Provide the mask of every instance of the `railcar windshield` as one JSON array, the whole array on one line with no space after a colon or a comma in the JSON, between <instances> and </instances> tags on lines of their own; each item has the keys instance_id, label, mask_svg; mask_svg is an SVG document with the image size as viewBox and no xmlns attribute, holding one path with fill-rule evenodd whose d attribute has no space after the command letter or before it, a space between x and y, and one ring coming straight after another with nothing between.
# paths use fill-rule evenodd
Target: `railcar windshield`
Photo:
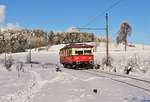
<instances>
[{"instance_id":1,"label":"railcar windshield","mask_svg":"<svg viewBox=\"0 0 150 102\"><path fill-rule=\"evenodd\" d=\"M81 51L75 51L75 54L78 55L83 55L83 50L79 50Z\"/></svg>"},{"instance_id":2,"label":"railcar windshield","mask_svg":"<svg viewBox=\"0 0 150 102\"><path fill-rule=\"evenodd\" d=\"M91 50L84 50L84 54L87 55L91 54Z\"/></svg>"},{"instance_id":3,"label":"railcar windshield","mask_svg":"<svg viewBox=\"0 0 150 102\"><path fill-rule=\"evenodd\" d=\"M92 53L92 49L78 49L75 51L75 55L91 55Z\"/></svg>"}]
</instances>

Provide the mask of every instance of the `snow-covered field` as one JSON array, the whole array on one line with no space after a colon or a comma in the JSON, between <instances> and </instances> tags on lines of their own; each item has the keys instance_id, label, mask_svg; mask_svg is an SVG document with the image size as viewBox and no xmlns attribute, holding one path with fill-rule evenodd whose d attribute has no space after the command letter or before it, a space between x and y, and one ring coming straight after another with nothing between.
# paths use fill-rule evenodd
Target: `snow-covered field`
<instances>
[{"instance_id":1,"label":"snow-covered field","mask_svg":"<svg viewBox=\"0 0 150 102\"><path fill-rule=\"evenodd\" d=\"M111 62L113 67L111 68L102 68L104 67L100 68L103 69L107 71L113 71L115 68L116 72L120 73L124 73L125 66L126 67L130 67L132 64L133 69L130 74L130 75L134 75L142 77L149 78L150 80L150 46L146 45L138 44L135 45L135 47L129 47L127 48L127 52L124 51L124 45L121 45L117 46L113 43L111 43L109 47L109 55L111 59ZM103 43L101 43L99 47L98 45L97 51L95 53L95 63L102 64L103 60L105 57L106 56L105 51L105 46L107 46Z\"/></svg>"},{"instance_id":2,"label":"snow-covered field","mask_svg":"<svg viewBox=\"0 0 150 102\"><path fill-rule=\"evenodd\" d=\"M29 64L25 64L26 60L27 52L23 53L11 54L12 58L14 59L14 63L12 67L11 66L12 71L8 71L3 67L4 59L4 54L0 55L0 102L150 102L150 92L137 88L130 86L126 84L114 81L108 78L98 77L80 70L74 70L64 69L59 63L59 55L58 53L60 48L65 45L56 45L51 47L48 51L36 51L32 50L32 61L40 63L31 65ZM117 73L123 73L123 68L128 64L128 60L129 61L137 59L138 64L135 68L131 73L131 75L135 75L138 77L145 79L150 80L150 46L146 46L138 45L134 48L129 48L126 54L123 50L123 46L116 47L112 44L110 47L110 55L113 60L112 65L115 67L111 68L106 68L105 71L110 71L116 68ZM100 44L96 52L94 53L95 57L95 63L101 64L102 60L105 56L104 44ZM20 73L20 77L18 77L18 73L16 70L17 66L19 66L19 62L24 62L24 71ZM61 67L62 72L56 72L56 67L55 63ZM127 81L125 80L132 81L131 79L126 78L122 78L118 80ZM93 93L93 89L98 89L97 93ZM7 58L11 55L9 54Z\"/></svg>"}]
</instances>

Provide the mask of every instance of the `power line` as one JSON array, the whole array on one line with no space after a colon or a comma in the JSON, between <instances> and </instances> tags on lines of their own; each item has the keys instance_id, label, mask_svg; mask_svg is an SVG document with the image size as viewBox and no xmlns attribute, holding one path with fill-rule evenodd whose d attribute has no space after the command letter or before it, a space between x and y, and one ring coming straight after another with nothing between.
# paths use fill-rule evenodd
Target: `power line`
<instances>
[{"instance_id":1,"label":"power line","mask_svg":"<svg viewBox=\"0 0 150 102\"><path fill-rule=\"evenodd\" d=\"M106 30L106 28L71 28L73 29L86 30Z\"/></svg>"},{"instance_id":2,"label":"power line","mask_svg":"<svg viewBox=\"0 0 150 102\"><path fill-rule=\"evenodd\" d=\"M96 20L94 19L96 19L100 16L109 11L114 7L120 3L121 1L122 0L118 0L118 1L111 5L106 9L104 11L93 17L93 19L92 19L86 24L81 27L86 27L94 21Z\"/></svg>"}]
</instances>

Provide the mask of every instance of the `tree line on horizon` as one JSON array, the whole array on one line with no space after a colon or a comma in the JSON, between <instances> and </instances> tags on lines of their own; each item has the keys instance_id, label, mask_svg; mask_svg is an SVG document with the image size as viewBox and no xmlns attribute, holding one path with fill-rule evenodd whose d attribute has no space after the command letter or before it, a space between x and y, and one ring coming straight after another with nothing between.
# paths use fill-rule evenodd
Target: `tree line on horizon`
<instances>
[{"instance_id":1,"label":"tree line on horizon","mask_svg":"<svg viewBox=\"0 0 150 102\"><path fill-rule=\"evenodd\" d=\"M36 48L44 46L50 46L58 44L65 44L74 43L91 42L95 42L96 47L97 46L99 42L106 42L106 38L105 37L101 37L101 38L97 36L93 33L83 32L57 32L51 31L47 32L41 29L36 29L32 30L28 29L24 29L20 30L12 30L0 31L0 53L7 52L7 53L12 52L12 53L19 52L23 52L27 49L34 48ZM118 44L123 43L125 46L125 51L127 50L128 42L127 44L127 39L128 35L131 35L132 29L131 25L127 22L122 22L120 26L120 28L117 34L118 34L116 38L116 43ZM109 40L110 42L110 39Z\"/></svg>"},{"instance_id":2,"label":"tree line on horizon","mask_svg":"<svg viewBox=\"0 0 150 102\"><path fill-rule=\"evenodd\" d=\"M37 29L31 30L27 29L23 29L21 30L9 30L1 32L0 33L0 53L7 52L7 53L11 52L12 53L19 52L23 52L27 49L32 48L36 48L44 46L50 46L58 44L78 43L87 42L103 42L107 41L103 38L96 37L94 33L82 32L55 32L53 31L47 32L41 29Z\"/></svg>"}]
</instances>

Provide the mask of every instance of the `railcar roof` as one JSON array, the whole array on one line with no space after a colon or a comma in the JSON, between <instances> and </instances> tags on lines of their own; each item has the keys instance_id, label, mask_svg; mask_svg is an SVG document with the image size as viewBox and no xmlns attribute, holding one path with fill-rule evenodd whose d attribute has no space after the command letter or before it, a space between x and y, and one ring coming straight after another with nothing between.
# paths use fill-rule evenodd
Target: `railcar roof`
<instances>
[{"instance_id":1,"label":"railcar roof","mask_svg":"<svg viewBox=\"0 0 150 102\"><path fill-rule=\"evenodd\" d=\"M92 45L84 44L71 44L67 45L61 49L62 51L62 49L75 48L93 48L93 46Z\"/></svg>"}]
</instances>

